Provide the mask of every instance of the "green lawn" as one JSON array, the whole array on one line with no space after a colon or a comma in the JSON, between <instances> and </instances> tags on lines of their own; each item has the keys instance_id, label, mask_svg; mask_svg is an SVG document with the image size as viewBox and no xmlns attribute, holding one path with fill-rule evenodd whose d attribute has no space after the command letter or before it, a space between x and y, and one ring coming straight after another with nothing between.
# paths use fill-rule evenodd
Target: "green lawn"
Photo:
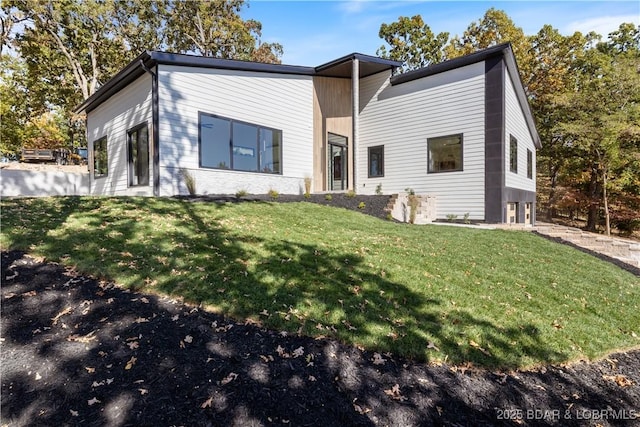
<instances>
[{"instance_id":1,"label":"green lawn","mask_svg":"<svg viewBox=\"0 0 640 427\"><path fill-rule=\"evenodd\" d=\"M251 202L232 204L194 203L169 199L137 198L67 198L3 199L0 243L3 249L19 249L76 267L80 271L138 289L183 297L239 319L251 318L273 328L316 336L329 336L376 351L387 351L421 360L511 368L599 357L611 351L640 346L640 279L617 267L563 245L555 244L531 233L436 226L410 226L376 219L356 212L305 203L271 203Z\"/></svg>"}]
</instances>

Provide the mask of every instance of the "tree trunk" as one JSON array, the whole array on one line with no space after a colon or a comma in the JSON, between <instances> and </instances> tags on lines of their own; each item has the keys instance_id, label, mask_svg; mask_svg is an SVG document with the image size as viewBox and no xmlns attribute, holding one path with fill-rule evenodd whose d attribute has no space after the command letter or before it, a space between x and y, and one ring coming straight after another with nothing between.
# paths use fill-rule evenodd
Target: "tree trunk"
<instances>
[{"instance_id":1,"label":"tree trunk","mask_svg":"<svg viewBox=\"0 0 640 427\"><path fill-rule=\"evenodd\" d=\"M603 170L603 202L605 217L605 231L607 236L610 236L610 217L608 205L607 183L608 179L606 166Z\"/></svg>"},{"instance_id":2,"label":"tree trunk","mask_svg":"<svg viewBox=\"0 0 640 427\"><path fill-rule=\"evenodd\" d=\"M558 173L558 168L550 165L549 171L550 175L550 186L548 203L547 210L547 220L551 223L556 215L555 201Z\"/></svg>"},{"instance_id":3,"label":"tree trunk","mask_svg":"<svg viewBox=\"0 0 640 427\"><path fill-rule=\"evenodd\" d=\"M587 230L592 232L596 232L598 223L599 215L599 202L600 198L598 192L598 176L597 167L592 167L591 174L588 191L589 199L590 202L588 208L587 226Z\"/></svg>"}]
</instances>

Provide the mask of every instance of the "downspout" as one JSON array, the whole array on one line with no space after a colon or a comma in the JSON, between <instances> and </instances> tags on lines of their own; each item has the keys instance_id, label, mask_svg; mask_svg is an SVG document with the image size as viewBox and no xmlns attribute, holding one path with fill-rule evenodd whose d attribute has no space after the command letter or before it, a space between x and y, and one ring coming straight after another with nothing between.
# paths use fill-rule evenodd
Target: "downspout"
<instances>
[{"instance_id":1,"label":"downspout","mask_svg":"<svg viewBox=\"0 0 640 427\"><path fill-rule=\"evenodd\" d=\"M358 172L357 150L357 145L359 141L359 62L358 58L354 58L352 62L352 147L353 169L353 190L357 192L357 176Z\"/></svg>"},{"instance_id":2,"label":"downspout","mask_svg":"<svg viewBox=\"0 0 640 427\"><path fill-rule=\"evenodd\" d=\"M159 120L158 95L158 78L157 73L147 67L142 59L140 59L141 68L152 76L152 125L153 169L153 195L157 197L160 193L159 189L160 185L159 168L159 145L158 124Z\"/></svg>"}]
</instances>

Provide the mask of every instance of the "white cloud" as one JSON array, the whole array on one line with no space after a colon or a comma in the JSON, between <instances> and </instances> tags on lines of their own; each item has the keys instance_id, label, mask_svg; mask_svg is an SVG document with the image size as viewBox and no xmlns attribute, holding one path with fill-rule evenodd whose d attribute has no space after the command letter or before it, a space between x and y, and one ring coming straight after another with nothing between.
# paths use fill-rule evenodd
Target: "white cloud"
<instances>
[{"instance_id":1,"label":"white cloud","mask_svg":"<svg viewBox=\"0 0 640 427\"><path fill-rule=\"evenodd\" d=\"M640 17L637 15L620 15L616 16L604 16L596 18L593 18L570 22L565 28L565 33L569 34L578 31L584 34L594 31L606 38L609 33L617 30L622 23L629 22L639 25L640 23Z\"/></svg>"}]
</instances>

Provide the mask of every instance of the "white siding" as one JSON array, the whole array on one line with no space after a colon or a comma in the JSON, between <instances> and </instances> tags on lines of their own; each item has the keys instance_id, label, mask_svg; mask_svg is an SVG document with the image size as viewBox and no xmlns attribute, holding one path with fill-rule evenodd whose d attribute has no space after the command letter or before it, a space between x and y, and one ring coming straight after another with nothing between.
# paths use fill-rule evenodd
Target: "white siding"
<instances>
[{"instance_id":1,"label":"white siding","mask_svg":"<svg viewBox=\"0 0 640 427\"><path fill-rule=\"evenodd\" d=\"M527 125L524 115L517 98L512 80L508 72L505 72L505 138L505 186L535 192L536 190L536 180L535 182L536 170L535 166L536 160L536 151L535 146ZM510 171L510 135L512 135L518 140L518 157L517 174ZM527 149L533 153L533 179L527 178Z\"/></svg>"},{"instance_id":2,"label":"white siding","mask_svg":"<svg viewBox=\"0 0 640 427\"><path fill-rule=\"evenodd\" d=\"M311 76L291 75L159 65L159 111L160 195L186 194L187 190L179 175L179 169L186 168L196 179L197 192L201 194L232 194L242 189L252 193L267 193L271 188L283 194L296 194L304 192L304 177L313 175L313 85ZM266 127L282 130L282 175L275 175L199 168L198 123L199 112L217 115Z\"/></svg>"},{"instance_id":3,"label":"white siding","mask_svg":"<svg viewBox=\"0 0 640 427\"><path fill-rule=\"evenodd\" d=\"M133 187L128 187L127 130L145 121L148 123L150 147L152 135L152 86L150 74L145 74L121 90L88 114L87 119L87 132L89 151L93 150L93 142L106 135L107 139L108 161L108 175L103 178L93 179L93 156L89 159L91 179L90 184L90 194L107 195L153 195L153 180L152 153L150 152L149 164L150 182L149 186Z\"/></svg>"},{"instance_id":4,"label":"white siding","mask_svg":"<svg viewBox=\"0 0 640 427\"><path fill-rule=\"evenodd\" d=\"M372 194L378 184L382 184L382 191L386 194L401 192L410 187L420 194L436 196L437 218L445 218L447 214L455 214L461 217L466 213L470 213L470 219L484 220L484 110L485 106L484 85L484 63L480 62L457 69L394 86L390 86L388 73L381 73L361 80L361 95L360 138L358 144L358 193ZM427 138L463 133L463 171L427 174ZM367 148L384 144L384 178L368 178Z\"/></svg>"}]
</instances>

